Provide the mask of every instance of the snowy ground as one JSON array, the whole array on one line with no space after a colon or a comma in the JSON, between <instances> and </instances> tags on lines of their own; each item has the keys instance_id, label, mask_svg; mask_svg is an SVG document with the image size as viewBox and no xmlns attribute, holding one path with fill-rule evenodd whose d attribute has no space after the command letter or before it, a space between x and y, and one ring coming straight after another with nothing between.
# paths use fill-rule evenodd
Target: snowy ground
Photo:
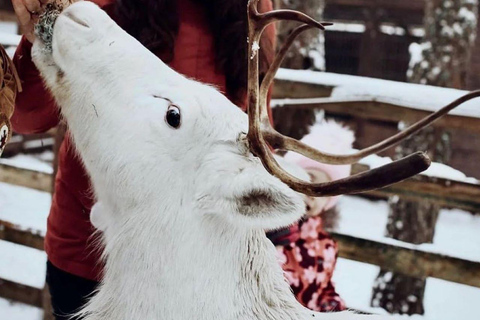
<instances>
[{"instance_id":1,"label":"snowy ground","mask_svg":"<svg viewBox=\"0 0 480 320\"><path fill-rule=\"evenodd\" d=\"M9 185L4 183L0 183L0 220L8 221L23 228L21 229L28 229L38 231L42 234L45 234L46 228L46 220L49 210L51 201L51 197L49 193L39 191L22 187Z\"/></svg>"},{"instance_id":2,"label":"snowy ground","mask_svg":"<svg viewBox=\"0 0 480 320\"><path fill-rule=\"evenodd\" d=\"M43 320L43 310L38 308L19 303L16 303L0 298L0 316L2 320Z\"/></svg>"},{"instance_id":3,"label":"snowy ground","mask_svg":"<svg viewBox=\"0 0 480 320\"><path fill-rule=\"evenodd\" d=\"M458 209L450 210L443 209L440 214L437 224L433 244L423 244L415 247L417 249L440 253L447 255L480 262L480 216L476 216ZM340 199L338 206L341 216L339 226L336 232L351 235L360 238L368 239L402 245L409 245L402 242L384 238L384 233L387 220L388 206L385 201L379 201L375 202L356 197L344 197Z\"/></svg>"},{"instance_id":4,"label":"snowy ground","mask_svg":"<svg viewBox=\"0 0 480 320\"><path fill-rule=\"evenodd\" d=\"M474 261L480 261L480 216L475 216L460 210L442 210L436 228L436 232L433 244L416 246L417 249L441 253ZM425 296L425 316L410 317L414 319L443 320L462 319L480 319L480 311L477 304L480 300L480 289L436 279L430 278L427 281ZM341 218L337 232L367 239L391 243L400 243L383 237L387 220L388 204L384 201L374 202L356 197L342 197L339 202L339 210L341 214ZM372 286L379 271L379 267L363 263L339 259L334 277L338 292L345 300L348 306L355 309L382 314L383 310L370 307Z\"/></svg>"},{"instance_id":5,"label":"snowy ground","mask_svg":"<svg viewBox=\"0 0 480 320\"><path fill-rule=\"evenodd\" d=\"M10 166L22 169L27 169L49 174L53 174L53 169L51 163L53 160L54 156L53 152L49 151L44 151L46 152L31 155L19 154L13 157L7 158L0 158L0 164L4 164Z\"/></svg>"},{"instance_id":6,"label":"snowy ground","mask_svg":"<svg viewBox=\"0 0 480 320\"><path fill-rule=\"evenodd\" d=\"M480 312L477 304L480 300L480 289L453 283L437 279L428 278L426 288L424 300L425 312L424 316L401 317L401 319L405 318L419 320L473 320L480 319ZM336 268L333 280L340 295L346 302L349 307L358 310L379 314L387 314L382 309L370 307L370 301L372 292L371 287L375 280L379 271L379 267L358 262L343 259L339 259Z\"/></svg>"},{"instance_id":7,"label":"snowy ground","mask_svg":"<svg viewBox=\"0 0 480 320\"><path fill-rule=\"evenodd\" d=\"M439 219L433 244L417 246L420 250L428 250L475 261L480 261L480 217L458 210L442 210ZM426 316L414 319L440 320L461 319L480 319L480 313L475 302L480 301L480 289L456 284L436 279L428 279L425 300ZM43 235L46 229L46 219L51 201L49 194L25 188L0 183L0 220L5 220L20 225L26 229L38 230ZM387 219L387 203L383 201L374 202L356 197L343 197L339 202L341 218L337 232L352 235L357 237L398 244L394 240L384 239L383 234ZM378 267L362 263L339 259L334 278L337 288L349 307L360 310L380 313L383 311L370 307L371 287L379 271ZM46 258L43 252L6 242L0 241L0 277L39 288L44 286L45 264ZM43 314L40 309L0 299L0 319L17 320L40 320ZM49 157L44 155L36 160L21 157L14 161L18 166L31 167L48 172L49 168L37 160Z\"/></svg>"}]
</instances>

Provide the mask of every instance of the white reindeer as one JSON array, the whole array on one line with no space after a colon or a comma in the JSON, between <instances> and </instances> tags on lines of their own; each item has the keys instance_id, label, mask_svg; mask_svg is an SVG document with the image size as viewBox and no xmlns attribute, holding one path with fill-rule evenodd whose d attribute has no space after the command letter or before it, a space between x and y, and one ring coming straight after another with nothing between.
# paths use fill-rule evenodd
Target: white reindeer
<instances>
[{"instance_id":1,"label":"white reindeer","mask_svg":"<svg viewBox=\"0 0 480 320\"><path fill-rule=\"evenodd\" d=\"M94 213L95 223L105 230L103 238L105 262L104 277L98 292L81 313L89 320L177 320L181 319L210 320L266 319L283 320L316 318L325 320L376 319L347 312L327 314L315 313L301 306L295 299L276 260L274 247L265 236L264 230L282 227L294 222L305 212L304 203L300 195L266 172L259 160L250 153L245 137L248 126L247 116L214 88L186 78L172 70L114 23L101 9L89 2L79 2L67 8L56 20L51 51L39 39L34 43L33 58L66 118L77 149L91 178L97 199L102 207Z\"/></svg>"}]
</instances>

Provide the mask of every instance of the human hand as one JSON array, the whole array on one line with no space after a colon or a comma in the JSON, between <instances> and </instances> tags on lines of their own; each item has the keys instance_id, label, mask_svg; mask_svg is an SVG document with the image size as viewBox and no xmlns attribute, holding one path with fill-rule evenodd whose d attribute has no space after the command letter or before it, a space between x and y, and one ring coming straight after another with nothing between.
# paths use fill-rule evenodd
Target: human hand
<instances>
[{"instance_id":1,"label":"human hand","mask_svg":"<svg viewBox=\"0 0 480 320\"><path fill-rule=\"evenodd\" d=\"M22 32L29 41L33 43L35 39L34 30L34 25L38 19L39 15L43 9L43 6L53 0L12 0L12 4L19 22L20 28Z\"/></svg>"}]
</instances>

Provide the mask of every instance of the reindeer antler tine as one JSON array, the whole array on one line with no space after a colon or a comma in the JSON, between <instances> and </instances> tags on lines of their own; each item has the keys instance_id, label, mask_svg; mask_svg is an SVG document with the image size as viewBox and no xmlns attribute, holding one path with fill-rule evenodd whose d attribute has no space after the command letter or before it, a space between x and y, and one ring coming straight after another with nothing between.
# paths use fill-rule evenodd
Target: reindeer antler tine
<instances>
[{"instance_id":1,"label":"reindeer antler tine","mask_svg":"<svg viewBox=\"0 0 480 320\"><path fill-rule=\"evenodd\" d=\"M402 181L426 170L430 166L431 161L427 155L421 152L417 152L404 158L374 169L342 179L323 184L314 184L310 186L306 184L305 188L297 188L300 190L304 190L306 194L327 196L331 196L347 194L356 194L385 187Z\"/></svg>"},{"instance_id":2,"label":"reindeer antler tine","mask_svg":"<svg viewBox=\"0 0 480 320\"><path fill-rule=\"evenodd\" d=\"M401 159L380 167L342 179L324 183L314 184L303 181L291 175L282 169L273 157L268 149L266 156L261 158L263 163L267 170L293 189L298 192L311 196L321 197L342 195L347 194L355 194L369 191L385 187L399 182L411 177L424 171L430 166L431 161L427 155L421 152L418 152Z\"/></svg>"},{"instance_id":3,"label":"reindeer antler tine","mask_svg":"<svg viewBox=\"0 0 480 320\"><path fill-rule=\"evenodd\" d=\"M352 154L346 155L338 155L322 152L290 137L284 136L270 128L264 134L265 140L275 149L279 149L293 151L320 162L330 164L350 164L355 163L369 155L378 153L396 145L406 138L419 131L437 120L455 108L470 100L480 97L480 89L469 93L459 98L446 106L424 118L406 129L376 144Z\"/></svg>"},{"instance_id":4,"label":"reindeer antler tine","mask_svg":"<svg viewBox=\"0 0 480 320\"><path fill-rule=\"evenodd\" d=\"M280 67L289 49L297 37L303 32L312 28L312 26L305 24L299 26L292 31L279 51L264 77L264 78L260 87L260 97L259 95L261 109L260 114L261 120L263 123L267 122L269 123L267 108L267 100L268 91L273 81L276 73Z\"/></svg>"},{"instance_id":5,"label":"reindeer antler tine","mask_svg":"<svg viewBox=\"0 0 480 320\"><path fill-rule=\"evenodd\" d=\"M264 27L270 24L275 22L284 20L295 21L323 30L325 30L325 26L331 25L331 23L322 23L315 20L307 15L297 11L289 10L275 10L259 15L260 21L262 22L261 26Z\"/></svg>"},{"instance_id":6,"label":"reindeer antler tine","mask_svg":"<svg viewBox=\"0 0 480 320\"><path fill-rule=\"evenodd\" d=\"M275 148L297 152L310 158L324 163L335 164L351 164L366 156L379 152L400 142L405 138L430 124L461 104L467 101L480 96L480 91L472 92L460 98L443 108L418 122L407 129L377 144L350 155L335 155L322 152L289 137L284 136L277 132L271 127L266 108L266 99L268 90L278 69L282 62L288 49L299 34L312 27L323 29L325 25L299 12L288 10L280 10L259 14L257 8L258 0L249 0L249 50L250 56L248 68L249 73L248 82L248 103L249 129L247 137L250 144L251 152L260 158L266 169L296 191L313 196L330 196L357 193L383 187L400 181L426 170L431 162L425 154L417 153L379 168L374 169L345 179L322 184L314 184L303 181L290 175L278 165L269 148L269 144ZM295 29L289 37L272 64L265 77L261 86L259 86L258 57L258 43L265 27L269 24L280 20L288 20L302 22L303 24Z\"/></svg>"},{"instance_id":7,"label":"reindeer antler tine","mask_svg":"<svg viewBox=\"0 0 480 320\"><path fill-rule=\"evenodd\" d=\"M305 14L298 11L290 10L276 10L265 13L260 14L257 9L259 0L249 0L248 5L248 11L250 20L255 20L256 30L263 30L267 26L272 23L283 20L296 21L325 31L325 27L333 24L326 22L323 23L319 22Z\"/></svg>"}]
</instances>

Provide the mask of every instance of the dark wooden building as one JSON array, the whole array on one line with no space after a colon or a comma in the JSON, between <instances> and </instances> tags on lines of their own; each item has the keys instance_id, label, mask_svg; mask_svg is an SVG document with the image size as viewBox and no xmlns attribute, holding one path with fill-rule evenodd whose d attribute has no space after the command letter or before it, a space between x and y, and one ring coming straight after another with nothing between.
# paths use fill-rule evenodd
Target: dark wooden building
<instances>
[{"instance_id":1,"label":"dark wooden building","mask_svg":"<svg viewBox=\"0 0 480 320\"><path fill-rule=\"evenodd\" d=\"M406 81L406 75L410 58L409 49L410 43L421 41L424 9L424 0L326 0L326 6L324 14L324 20L333 22L345 28L335 26L325 33L326 41L326 68L328 72L365 76L398 81Z\"/></svg>"}]
</instances>

